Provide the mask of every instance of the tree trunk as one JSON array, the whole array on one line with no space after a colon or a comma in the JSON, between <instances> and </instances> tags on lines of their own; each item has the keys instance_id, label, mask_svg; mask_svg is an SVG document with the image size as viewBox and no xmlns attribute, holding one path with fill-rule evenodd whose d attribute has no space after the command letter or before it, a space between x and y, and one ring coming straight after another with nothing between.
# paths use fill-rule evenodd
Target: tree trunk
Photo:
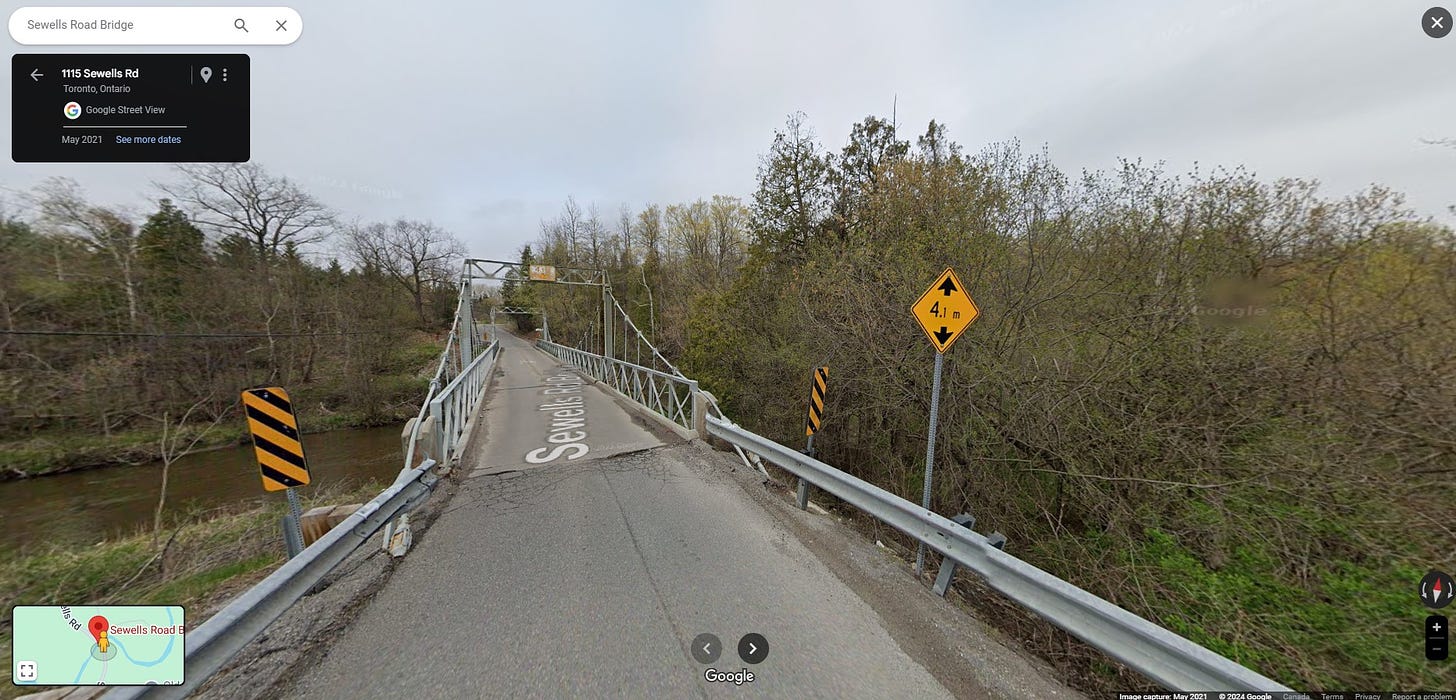
<instances>
[{"instance_id":1,"label":"tree trunk","mask_svg":"<svg viewBox=\"0 0 1456 700\"><path fill-rule=\"evenodd\" d=\"M156 548L158 543L166 497L169 477L170 464L174 458L168 442L170 424L168 414L164 412L162 420L161 455L163 463L158 501L154 513L152 539L152 549Z\"/></svg>"}]
</instances>

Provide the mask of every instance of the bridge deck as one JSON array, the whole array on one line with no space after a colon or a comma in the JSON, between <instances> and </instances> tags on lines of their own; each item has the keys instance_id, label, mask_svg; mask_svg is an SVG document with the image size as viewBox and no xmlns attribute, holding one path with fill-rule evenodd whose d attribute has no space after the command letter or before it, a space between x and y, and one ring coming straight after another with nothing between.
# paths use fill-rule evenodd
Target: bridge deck
<instances>
[{"instance_id":1,"label":"bridge deck","mask_svg":"<svg viewBox=\"0 0 1456 700\"><path fill-rule=\"evenodd\" d=\"M967 648L996 648L983 662L1019 677L988 686L959 671L947 688L922 662L930 653L907 653L875 608L850 587L782 519L749 493L724 456L661 429L524 342L508 337L482 425L463 464L467 478L437 521L317 667L294 684L290 694L309 697L701 697L743 694L782 697L890 697L1009 696L1070 697L1065 689L1035 672L1014 654L984 639L966 640ZM771 647L767 658L757 666L740 662L737 641L750 631L762 634ZM715 633L725 648L713 664L698 663L689 652L690 641L701 632ZM752 671L756 680L744 687L703 681L708 668ZM921 589L909 593L949 620L956 612ZM942 662L963 664L963 655L951 651ZM876 558L879 553L868 547L853 556Z\"/></svg>"}]
</instances>

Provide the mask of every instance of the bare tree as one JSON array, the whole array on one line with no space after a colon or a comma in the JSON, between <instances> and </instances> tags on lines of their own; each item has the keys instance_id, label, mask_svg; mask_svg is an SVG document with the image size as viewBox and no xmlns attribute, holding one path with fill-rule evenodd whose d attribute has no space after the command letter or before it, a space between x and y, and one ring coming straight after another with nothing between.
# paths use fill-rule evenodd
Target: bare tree
<instances>
[{"instance_id":1,"label":"bare tree","mask_svg":"<svg viewBox=\"0 0 1456 700\"><path fill-rule=\"evenodd\" d=\"M637 237L643 250L643 254L640 274L643 287L647 293L649 310L649 324L651 336L655 342L658 338L656 309L652 285L662 266L661 260L663 231L661 206L650 204L638 214L636 223ZM649 282L649 276L655 278Z\"/></svg>"},{"instance_id":2,"label":"bare tree","mask_svg":"<svg viewBox=\"0 0 1456 700\"><path fill-rule=\"evenodd\" d=\"M90 205L85 199L83 190L75 181L68 178L57 177L48 179L37 187L32 199L45 221L60 228L82 240L85 244L109 258L116 267L125 293L129 321L133 327L137 327L139 314L139 282L137 278L137 269L140 246L135 225L125 211Z\"/></svg>"},{"instance_id":3,"label":"bare tree","mask_svg":"<svg viewBox=\"0 0 1456 700\"><path fill-rule=\"evenodd\" d=\"M688 204L666 206L664 217L668 242L683 256L686 264L695 274L700 276L709 268L713 266L711 260L712 234L709 204L702 199Z\"/></svg>"},{"instance_id":4,"label":"bare tree","mask_svg":"<svg viewBox=\"0 0 1456 700\"><path fill-rule=\"evenodd\" d=\"M212 401L214 395L210 393L205 397L191 404L176 422L171 421L171 414L165 411L160 419L162 432L159 442L159 450L162 463L162 470L158 501L154 513L152 540L152 547L156 547L158 543L168 486L170 467L177 459L193 450L199 442L215 428L228 413L220 413L198 431L183 445L187 425L194 412Z\"/></svg>"},{"instance_id":5,"label":"bare tree","mask_svg":"<svg viewBox=\"0 0 1456 700\"><path fill-rule=\"evenodd\" d=\"M558 221L559 238L564 242L567 260L577 260L581 245L581 237L585 226L581 209L574 199L569 196Z\"/></svg>"},{"instance_id":6,"label":"bare tree","mask_svg":"<svg viewBox=\"0 0 1456 700\"><path fill-rule=\"evenodd\" d=\"M633 243L632 228L633 218L631 208L626 204L622 204L619 210L618 235L621 241L621 255L619 264L624 267L635 265L635 258L633 254Z\"/></svg>"},{"instance_id":7,"label":"bare tree","mask_svg":"<svg viewBox=\"0 0 1456 700\"><path fill-rule=\"evenodd\" d=\"M262 266L291 244L295 247L327 238L334 220L333 214L326 206L286 178L272 175L255 163L208 163L178 165L176 170L185 177L176 182L159 184L159 188L188 210L197 222L215 230L225 237L237 237L249 243Z\"/></svg>"},{"instance_id":8,"label":"bare tree","mask_svg":"<svg viewBox=\"0 0 1456 700\"><path fill-rule=\"evenodd\" d=\"M349 254L356 263L378 270L396 281L410 293L421 324L425 324L424 294L432 285L450 282L457 260L466 254L465 246L454 235L430 222L401 219L389 224L377 223L362 227L355 226L348 231Z\"/></svg>"},{"instance_id":9,"label":"bare tree","mask_svg":"<svg viewBox=\"0 0 1456 700\"><path fill-rule=\"evenodd\" d=\"M607 233L595 203L589 205L588 217L585 223L585 244L589 258L590 266L595 269L600 269L602 265L602 254Z\"/></svg>"},{"instance_id":10,"label":"bare tree","mask_svg":"<svg viewBox=\"0 0 1456 700\"><path fill-rule=\"evenodd\" d=\"M715 195L711 201L709 214L711 221L712 234L710 243L714 272L714 282L722 285L743 262L743 253L751 212L738 198Z\"/></svg>"}]
</instances>

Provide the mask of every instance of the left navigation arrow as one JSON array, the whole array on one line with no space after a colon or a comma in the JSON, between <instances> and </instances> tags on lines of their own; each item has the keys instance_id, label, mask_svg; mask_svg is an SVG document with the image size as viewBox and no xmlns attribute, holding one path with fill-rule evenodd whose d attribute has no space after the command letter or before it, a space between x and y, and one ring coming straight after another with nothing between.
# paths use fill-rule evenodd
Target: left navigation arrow
<instances>
[{"instance_id":1,"label":"left navigation arrow","mask_svg":"<svg viewBox=\"0 0 1456 700\"><path fill-rule=\"evenodd\" d=\"M699 663L708 664L718 660L721 650L721 643L718 637L710 633L704 633L698 635L694 640L691 647L693 656Z\"/></svg>"},{"instance_id":2,"label":"left navigation arrow","mask_svg":"<svg viewBox=\"0 0 1456 700\"><path fill-rule=\"evenodd\" d=\"M34 81L38 82L39 78L45 74L39 72L38 69L33 69L29 75Z\"/></svg>"}]
</instances>

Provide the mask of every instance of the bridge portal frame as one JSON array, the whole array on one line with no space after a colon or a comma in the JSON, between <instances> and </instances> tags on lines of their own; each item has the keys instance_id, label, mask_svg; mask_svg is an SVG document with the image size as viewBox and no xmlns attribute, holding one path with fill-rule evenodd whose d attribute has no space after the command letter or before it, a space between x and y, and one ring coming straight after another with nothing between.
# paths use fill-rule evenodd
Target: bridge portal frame
<instances>
[{"instance_id":1,"label":"bridge portal frame","mask_svg":"<svg viewBox=\"0 0 1456 700\"><path fill-rule=\"evenodd\" d=\"M522 284L536 282L597 287L601 289L601 311L603 356L614 358L614 318L612 312L615 305L611 292L610 280L605 270L586 268L554 267L556 279L550 280L533 279L527 266L518 261L466 258L462 270L462 283L469 292L469 286L474 280L491 281L513 281Z\"/></svg>"}]
</instances>

